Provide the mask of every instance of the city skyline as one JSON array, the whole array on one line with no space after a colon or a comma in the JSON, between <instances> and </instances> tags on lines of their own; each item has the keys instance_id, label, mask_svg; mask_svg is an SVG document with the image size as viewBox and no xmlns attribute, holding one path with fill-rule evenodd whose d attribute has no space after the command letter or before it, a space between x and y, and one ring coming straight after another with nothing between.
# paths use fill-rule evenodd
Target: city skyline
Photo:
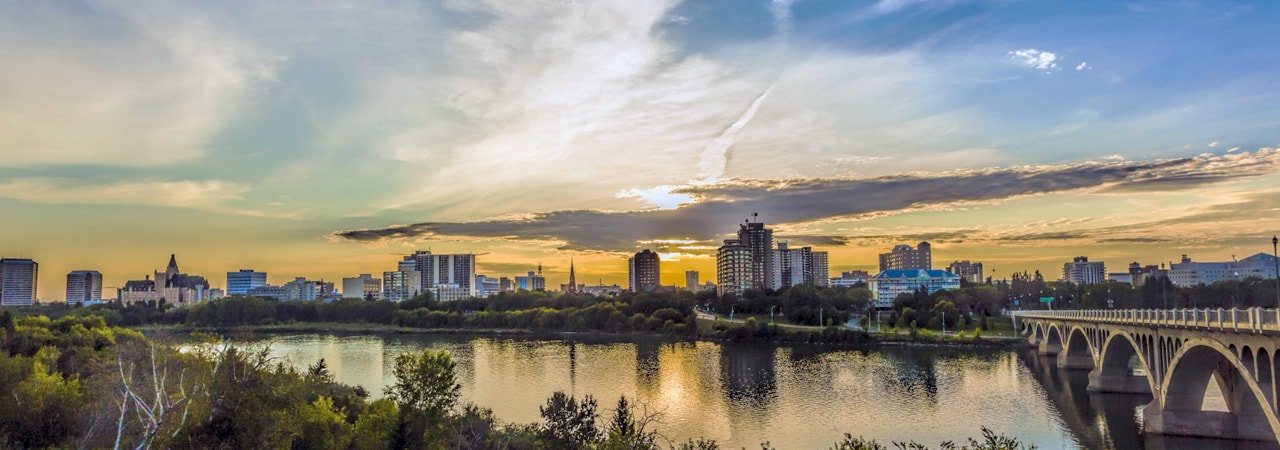
<instances>
[{"instance_id":1,"label":"city skyline","mask_svg":"<svg viewBox=\"0 0 1280 450\"><path fill-rule=\"evenodd\" d=\"M67 272L101 271L104 290L162 269L169 254L182 257L183 269L225 289L224 273L249 268L269 273L275 285L299 276L332 281L395 269L396 258L419 250L478 254L476 273L512 277L542 266L554 287L567 277L571 259L578 279L627 284L626 256L648 247L661 254L663 284L678 284L686 270L715 274L715 250L753 212L775 229L774 241L828 251L830 273L877 267L877 256L897 244L933 243L934 269L956 260L982 261L987 272L1040 271L1052 279L1073 256L1087 255L1117 272L1130 262L1223 261L1267 251L1280 223L1279 92L1274 85L1280 56L1261 43L1280 41L1270 21L1280 4L1151 2L1074 5L994 1L545 2L410 3L392 0L378 5L342 5L35 3L6 4L0 19L0 56L11 61L0 82L0 256L40 262L39 297L63 296Z\"/></svg>"}]
</instances>

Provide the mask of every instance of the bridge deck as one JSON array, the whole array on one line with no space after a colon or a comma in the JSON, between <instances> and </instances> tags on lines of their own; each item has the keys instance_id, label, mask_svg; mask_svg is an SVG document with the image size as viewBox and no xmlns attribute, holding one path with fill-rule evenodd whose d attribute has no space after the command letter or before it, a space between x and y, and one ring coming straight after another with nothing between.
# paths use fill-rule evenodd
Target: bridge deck
<instances>
[{"instance_id":1,"label":"bridge deck","mask_svg":"<svg viewBox=\"0 0 1280 450\"><path fill-rule=\"evenodd\" d=\"M1081 310L1059 311L1018 311L1013 313L1014 317L1131 325L1135 325L1216 331L1280 334L1280 310L1259 308L1237 309L1184 309L1162 310L1153 309L1135 310Z\"/></svg>"}]
</instances>

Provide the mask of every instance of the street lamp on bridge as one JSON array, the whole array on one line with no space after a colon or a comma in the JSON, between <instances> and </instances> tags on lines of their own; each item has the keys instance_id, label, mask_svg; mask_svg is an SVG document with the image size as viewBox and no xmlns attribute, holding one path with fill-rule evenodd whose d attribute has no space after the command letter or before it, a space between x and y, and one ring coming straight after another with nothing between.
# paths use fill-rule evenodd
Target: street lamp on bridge
<instances>
[{"instance_id":1,"label":"street lamp on bridge","mask_svg":"<svg viewBox=\"0 0 1280 450\"><path fill-rule=\"evenodd\" d=\"M1280 309L1280 256L1277 255L1277 247L1280 246L1280 238L1273 234L1272 244L1273 242L1273 261L1276 272L1276 277L1277 300L1276 307Z\"/></svg>"}]
</instances>

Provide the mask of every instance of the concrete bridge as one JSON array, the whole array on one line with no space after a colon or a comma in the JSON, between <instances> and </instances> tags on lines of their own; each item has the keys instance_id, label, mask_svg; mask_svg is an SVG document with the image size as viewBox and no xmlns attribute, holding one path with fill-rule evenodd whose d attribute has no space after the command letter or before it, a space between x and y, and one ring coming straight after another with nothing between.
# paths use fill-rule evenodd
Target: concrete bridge
<instances>
[{"instance_id":1,"label":"concrete bridge","mask_svg":"<svg viewBox=\"0 0 1280 450\"><path fill-rule=\"evenodd\" d=\"M1015 323L1042 355L1054 356L1059 368L1089 370L1087 390L1094 391L1152 395L1152 402L1143 409L1143 430L1159 434L1280 442L1280 422L1278 418L1276 358L1280 357L1280 310L1254 308L1250 309L1167 310L1020 311L1014 314ZM1206 409L1205 397L1211 382L1221 391L1225 407Z\"/></svg>"}]
</instances>

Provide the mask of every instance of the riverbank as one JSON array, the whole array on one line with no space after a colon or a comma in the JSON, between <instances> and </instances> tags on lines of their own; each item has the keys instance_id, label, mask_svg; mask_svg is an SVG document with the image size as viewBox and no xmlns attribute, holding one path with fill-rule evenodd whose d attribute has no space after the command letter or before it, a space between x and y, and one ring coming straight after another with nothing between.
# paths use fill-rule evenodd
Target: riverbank
<instances>
[{"instance_id":1,"label":"riverbank","mask_svg":"<svg viewBox=\"0 0 1280 450\"><path fill-rule=\"evenodd\" d=\"M1014 348L1026 345L1026 339L1006 337L979 337L923 333L913 336L906 334L872 333L856 330L834 328L799 331L780 329L768 336L745 333L745 325L698 318L698 333L694 336L666 333L644 332L622 333L542 330L503 328L422 328L373 323L307 322L235 326L146 325L133 328L151 336L166 333L273 334L298 333L334 334L448 335L469 335L530 338L575 339L601 337L618 339L637 338L683 341L767 343L789 345L809 345L838 348L864 348L882 345L900 347L953 347Z\"/></svg>"}]
</instances>

